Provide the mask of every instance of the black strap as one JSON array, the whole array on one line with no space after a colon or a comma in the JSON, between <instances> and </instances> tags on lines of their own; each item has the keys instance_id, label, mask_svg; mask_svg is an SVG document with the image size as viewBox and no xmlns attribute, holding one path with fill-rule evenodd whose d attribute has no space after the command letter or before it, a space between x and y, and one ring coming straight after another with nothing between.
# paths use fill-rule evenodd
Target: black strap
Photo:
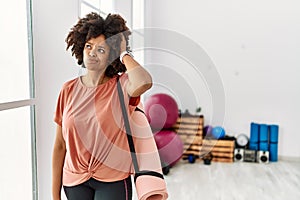
<instances>
[{"instance_id":1,"label":"black strap","mask_svg":"<svg viewBox=\"0 0 300 200\"><path fill-rule=\"evenodd\" d=\"M141 113L145 114L144 111L137 107L136 106L135 111L143 112Z\"/></svg>"},{"instance_id":2,"label":"black strap","mask_svg":"<svg viewBox=\"0 0 300 200\"><path fill-rule=\"evenodd\" d=\"M127 135L128 142L130 150L133 163L134 167L136 173L140 171L139 170L137 159L135 152L136 152L135 149L133 140L131 130L129 123L129 121L126 106L125 108L125 103L123 93L120 82L119 81L119 77L117 77L117 83L118 95L119 97L122 110L123 117L124 119L124 123Z\"/></svg>"},{"instance_id":3,"label":"black strap","mask_svg":"<svg viewBox=\"0 0 300 200\"><path fill-rule=\"evenodd\" d=\"M158 177L162 179L164 179L164 176L160 173L153 171L148 171L144 170L146 171L139 171L139 172L135 174L134 178L134 182L136 182L136 179L140 176L144 175L148 175Z\"/></svg>"},{"instance_id":4,"label":"black strap","mask_svg":"<svg viewBox=\"0 0 300 200\"><path fill-rule=\"evenodd\" d=\"M153 171L141 171L139 170L137 158L133 140L132 134L129 122L127 110L125 104L123 93L120 82L119 81L119 75L117 78L117 84L118 94L120 101L122 112L124 120L124 123L127 135L128 142L131 154L132 160L134 166L135 172L134 182L136 182L136 180L139 176L144 175L149 175L158 177L164 179L163 175L157 172ZM142 110L137 107L136 107L135 111L139 111L143 113L144 113Z\"/></svg>"}]
</instances>

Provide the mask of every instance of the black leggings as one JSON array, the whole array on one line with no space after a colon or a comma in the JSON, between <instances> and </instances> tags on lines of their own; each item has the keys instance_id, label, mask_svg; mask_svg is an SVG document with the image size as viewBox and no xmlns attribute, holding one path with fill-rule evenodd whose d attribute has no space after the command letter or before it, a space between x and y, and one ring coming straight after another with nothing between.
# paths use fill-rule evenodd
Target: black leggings
<instances>
[{"instance_id":1,"label":"black leggings","mask_svg":"<svg viewBox=\"0 0 300 200\"><path fill-rule=\"evenodd\" d=\"M131 200L132 198L132 189L131 178L129 177L125 179L120 181L112 182L104 182L98 181L92 178L85 182L79 185L70 187L64 186L64 190L68 200Z\"/></svg>"}]
</instances>

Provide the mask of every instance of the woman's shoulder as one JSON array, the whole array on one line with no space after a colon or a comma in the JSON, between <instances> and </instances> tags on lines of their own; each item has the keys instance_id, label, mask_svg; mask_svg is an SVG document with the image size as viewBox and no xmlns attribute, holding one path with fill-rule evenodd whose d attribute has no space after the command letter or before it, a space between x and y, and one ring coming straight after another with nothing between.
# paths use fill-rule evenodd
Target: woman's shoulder
<instances>
[{"instance_id":1,"label":"woman's shoulder","mask_svg":"<svg viewBox=\"0 0 300 200\"><path fill-rule=\"evenodd\" d=\"M118 75L120 80L123 81L129 80L128 79L128 74L125 72L122 73Z\"/></svg>"},{"instance_id":2,"label":"woman's shoulder","mask_svg":"<svg viewBox=\"0 0 300 200\"><path fill-rule=\"evenodd\" d=\"M75 77L77 78L74 78L65 82L62 87L62 90L67 90L73 87L77 82L79 78L80 77Z\"/></svg>"}]
</instances>

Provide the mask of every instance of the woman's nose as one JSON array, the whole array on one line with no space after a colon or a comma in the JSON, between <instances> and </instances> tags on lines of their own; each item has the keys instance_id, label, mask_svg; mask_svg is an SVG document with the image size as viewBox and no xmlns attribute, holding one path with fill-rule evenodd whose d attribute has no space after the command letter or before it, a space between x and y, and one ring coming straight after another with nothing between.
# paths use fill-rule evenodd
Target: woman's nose
<instances>
[{"instance_id":1,"label":"woman's nose","mask_svg":"<svg viewBox=\"0 0 300 200\"><path fill-rule=\"evenodd\" d=\"M94 47L92 50L91 48L91 52L90 50L89 54L91 57L95 57L96 55Z\"/></svg>"}]
</instances>

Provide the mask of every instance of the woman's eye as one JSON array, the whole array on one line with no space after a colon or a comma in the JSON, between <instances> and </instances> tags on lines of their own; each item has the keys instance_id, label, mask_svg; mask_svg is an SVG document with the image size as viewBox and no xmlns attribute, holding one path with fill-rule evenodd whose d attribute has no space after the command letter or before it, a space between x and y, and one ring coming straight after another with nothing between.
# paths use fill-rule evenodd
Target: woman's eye
<instances>
[{"instance_id":1,"label":"woman's eye","mask_svg":"<svg viewBox=\"0 0 300 200\"><path fill-rule=\"evenodd\" d=\"M101 53L105 53L105 50L103 49L98 49L98 52Z\"/></svg>"},{"instance_id":2,"label":"woman's eye","mask_svg":"<svg viewBox=\"0 0 300 200\"><path fill-rule=\"evenodd\" d=\"M84 46L88 49L91 49L91 45L87 44Z\"/></svg>"}]
</instances>

